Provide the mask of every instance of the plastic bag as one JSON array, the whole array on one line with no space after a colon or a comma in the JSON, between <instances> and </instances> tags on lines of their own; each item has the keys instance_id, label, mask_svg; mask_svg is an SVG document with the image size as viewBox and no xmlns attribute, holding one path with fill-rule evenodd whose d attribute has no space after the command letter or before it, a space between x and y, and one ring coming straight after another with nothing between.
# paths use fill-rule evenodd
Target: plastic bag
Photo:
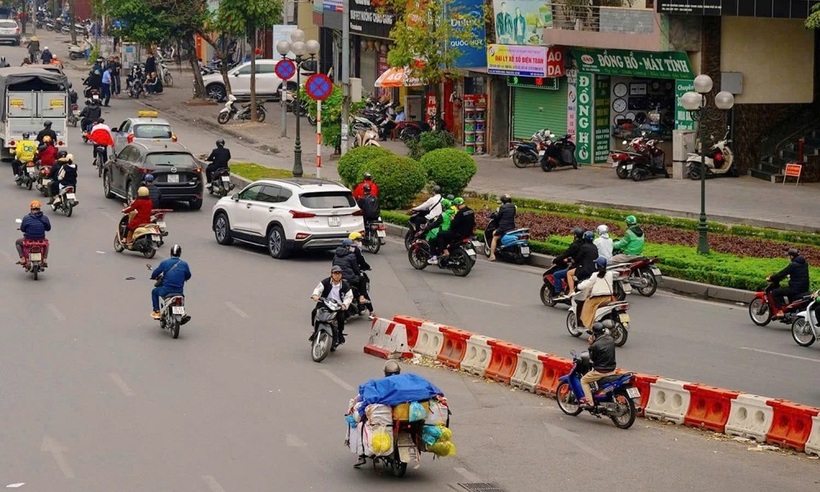
<instances>
[{"instance_id":1,"label":"plastic bag","mask_svg":"<svg viewBox=\"0 0 820 492\"><path fill-rule=\"evenodd\" d=\"M452 432L449 428L441 426L441 435L440 440L443 441L450 441L452 437Z\"/></svg>"},{"instance_id":2,"label":"plastic bag","mask_svg":"<svg viewBox=\"0 0 820 492\"><path fill-rule=\"evenodd\" d=\"M429 403L429 411L425 420L425 423L430 425L443 424L446 422L447 414L447 407L440 403L432 399Z\"/></svg>"},{"instance_id":3,"label":"plastic bag","mask_svg":"<svg viewBox=\"0 0 820 492\"><path fill-rule=\"evenodd\" d=\"M409 421L412 422L423 420L427 417L427 413L423 406L418 402L411 402L409 409Z\"/></svg>"},{"instance_id":4,"label":"plastic bag","mask_svg":"<svg viewBox=\"0 0 820 492\"><path fill-rule=\"evenodd\" d=\"M438 426L432 425L425 425L422 434L422 438L428 446L432 445L441 438L442 432L442 428Z\"/></svg>"},{"instance_id":5,"label":"plastic bag","mask_svg":"<svg viewBox=\"0 0 820 492\"><path fill-rule=\"evenodd\" d=\"M393 412L391 407L387 405L377 404L371 404L366 407L365 412L368 421L371 426L392 426L393 422Z\"/></svg>"},{"instance_id":6,"label":"plastic bag","mask_svg":"<svg viewBox=\"0 0 820 492\"><path fill-rule=\"evenodd\" d=\"M371 440L371 450L377 455L389 454L393 447L392 439L384 427L379 427L373 432Z\"/></svg>"},{"instance_id":7,"label":"plastic bag","mask_svg":"<svg viewBox=\"0 0 820 492\"><path fill-rule=\"evenodd\" d=\"M452 442L446 441L439 441L432 445L427 447L428 451L432 452L437 456L441 457L452 456L456 454L456 450L455 446Z\"/></svg>"}]
</instances>

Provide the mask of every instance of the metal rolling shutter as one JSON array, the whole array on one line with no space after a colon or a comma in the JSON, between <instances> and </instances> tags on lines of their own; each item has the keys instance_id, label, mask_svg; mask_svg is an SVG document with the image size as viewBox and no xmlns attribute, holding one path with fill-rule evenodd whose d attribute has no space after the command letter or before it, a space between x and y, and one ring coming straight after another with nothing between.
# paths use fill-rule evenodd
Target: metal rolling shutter
<instances>
[{"instance_id":1,"label":"metal rolling shutter","mask_svg":"<svg viewBox=\"0 0 820 492\"><path fill-rule=\"evenodd\" d=\"M515 87L513 93L512 139L517 140L529 140L536 131L547 128L553 133L560 136L566 134L567 126L567 88L566 79L560 79L558 91Z\"/></svg>"}]
</instances>

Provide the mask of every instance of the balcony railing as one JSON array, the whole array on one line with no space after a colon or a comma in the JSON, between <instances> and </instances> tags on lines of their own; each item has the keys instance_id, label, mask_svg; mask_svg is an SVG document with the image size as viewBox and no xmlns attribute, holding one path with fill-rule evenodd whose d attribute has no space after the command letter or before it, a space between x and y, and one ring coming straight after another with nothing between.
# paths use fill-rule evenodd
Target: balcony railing
<instances>
[{"instance_id":1,"label":"balcony railing","mask_svg":"<svg viewBox=\"0 0 820 492\"><path fill-rule=\"evenodd\" d=\"M623 7L610 7L579 5L568 5L556 2L552 4L552 25L547 27L553 29L628 34L641 34L645 35L652 34L657 29L655 12L649 8L638 9Z\"/></svg>"}]
</instances>

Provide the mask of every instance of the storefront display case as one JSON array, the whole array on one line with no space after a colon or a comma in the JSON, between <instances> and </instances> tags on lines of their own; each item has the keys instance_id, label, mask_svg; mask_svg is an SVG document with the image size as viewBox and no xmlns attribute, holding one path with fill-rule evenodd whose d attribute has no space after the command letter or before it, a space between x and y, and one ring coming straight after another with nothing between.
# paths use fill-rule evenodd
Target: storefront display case
<instances>
[{"instance_id":1,"label":"storefront display case","mask_svg":"<svg viewBox=\"0 0 820 492\"><path fill-rule=\"evenodd\" d=\"M463 142L465 151L470 154L481 155L486 154L486 122L487 100L486 94L465 94L463 98L463 106L464 137Z\"/></svg>"}]
</instances>

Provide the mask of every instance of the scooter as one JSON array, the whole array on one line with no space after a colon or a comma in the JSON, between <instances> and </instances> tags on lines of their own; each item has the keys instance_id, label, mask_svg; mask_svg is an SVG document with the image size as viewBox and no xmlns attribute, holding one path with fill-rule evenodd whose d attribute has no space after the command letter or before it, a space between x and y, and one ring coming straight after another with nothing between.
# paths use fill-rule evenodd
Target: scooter
<instances>
[{"instance_id":1,"label":"scooter","mask_svg":"<svg viewBox=\"0 0 820 492\"><path fill-rule=\"evenodd\" d=\"M311 343L311 355L314 362L322 362L328 355L331 351L335 351L339 345L335 343L338 324L337 318L342 307L342 305L331 299L325 298L321 298L317 301L319 305L315 315L313 333L309 339Z\"/></svg>"},{"instance_id":2,"label":"scooter","mask_svg":"<svg viewBox=\"0 0 820 492\"><path fill-rule=\"evenodd\" d=\"M386 228L380 216L378 219L367 221L362 240L363 246L369 253L376 254L379 252L380 248L386 241Z\"/></svg>"},{"instance_id":3,"label":"scooter","mask_svg":"<svg viewBox=\"0 0 820 492\"><path fill-rule=\"evenodd\" d=\"M33 160L26 163L24 168L21 166L19 179L16 184L21 187L24 187L31 191L33 184L38 180L39 172Z\"/></svg>"},{"instance_id":4,"label":"scooter","mask_svg":"<svg viewBox=\"0 0 820 492\"><path fill-rule=\"evenodd\" d=\"M377 131L372 129L366 130L358 130L355 134L353 142L353 147L374 146L380 147L379 136Z\"/></svg>"},{"instance_id":5,"label":"scooter","mask_svg":"<svg viewBox=\"0 0 820 492\"><path fill-rule=\"evenodd\" d=\"M50 166L39 166L38 176L37 180L36 189L40 192L42 196L49 196L52 181L50 176L52 167Z\"/></svg>"},{"instance_id":6,"label":"scooter","mask_svg":"<svg viewBox=\"0 0 820 492\"><path fill-rule=\"evenodd\" d=\"M651 297L656 291L659 283L663 281L662 271L655 265L657 261L657 257L639 257L628 263L619 263L607 265L607 270L611 270L618 274L614 284L614 295L620 300L624 300L627 294L631 294L633 287L637 289L640 294L646 297Z\"/></svg>"},{"instance_id":7,"label":"scooter","mask_svg":"<svg viewBox=\"0 0 820 492\"><path fill-rule=\"evenodd\" d=\"M208 188L209 193L217 196L218 197L222 197L227 196L228 193L236 187L231 181L229 168L220 168L213 173L211 185Z\"/></svg>"},{"instance_id":8,"label":"scooter","mask_svg":"<svg viewBox=\"0 0 820 492\"><path fill-rule=\"evenodd\" d=\"M71 217L73 212L73 208L77 206L80 202L76 199L75 186L67 186L58 193L51 205L53 211L60 211L67 217Z\"/></svg>"},{"instance_id":9,"label":"scooter","mask_svg":"<svg viewBox=\"0 0 820 492\"><path fill-rule=\"evenodd\" d=\"M153 209L151 213L151 223L156 225L160 232L160 239L158 243L160 247L164 244L163 238L168 236L169 233L167 229L167 225L164 218L166 213L174 211L171 209Z\"/></svg>"},{"instance_id":10,"label":"scooter","mask_svg":"<svg viewBox=\"0 0 820 492\"><path fill-rule=\"evenodd\" d=\"M532 164L538 163L545 152L545 143L549 138L550 132L546 129L542 129L533 134L530 142L511 142L511 149L509 154L512 159L515 166L519 168L524 168Z\"/></svg>"},{"instance_id":11,"label":"scooter","mask_svg":"<svg viewBox=\"0 0 820 492\"><path fill-rule=\"evenodd\" d=\"M159 299L159 304L160 318L158 319L161 329L166 330L172 335L173 339L177 339L179 335L181 325L185 324L192 318L185 312L185 296L181 293L169 293ZM156 280L155 285L161 285L162 274ZM154 269L149 263L147 266L150 271Z\"/></svg>"},{"instance_id":12,"label":"scooter","mask_svg":"<svg viewBox=\"0 0 820 492\"><path fill-rule=\"evenodd\" d=\"M591 384L592 393L595 406L589 412L599 418L603 416L609 417L616 426L621 429L628 429L634 424L641 397L639 390L632 386L633 373L627 373L617 374L613 374ZM583 389L581 383L581 377L592 369L588 352L583 352L579 355L572 350L573 364L570 373L559 378L560 383L556 389L556 400L561 411L568 415L577 416L584 410L579 403L583 395Z\"/></svg>"},{"instance_id":13,"label":"scooter","mask_svg":"<svg viewBox=\"0 0 820 492\"><path fill-rule=\"evenodd\" d=\"M520 265L526 263L530 257L529 236L530 228L520 228L506 232L499 240L496 247L495 257L515 262ZM485 255L489 257L491 253L492 240L494 232L497 228L497 212L490 213L490 221L484 232L483 241L483 251Z\"/></svg>"},{"instance_id":14,"label":"scooter","mask_svg":"<svg viewBox=\"0 0 820 492\"><path fill-rule=\"evenodd\" d=\"M739 173L734 163L734 158L732 150L728 145L731 141L728 137L728 131L721 141L717 142L707 150L705 156L698 153L689 153L686 162L686 172L690 179L695 180L699 180L703 171L701 160L705 161L706 169L706 177L717 177L721 176L738 177Z\"/></svg>"},{"instance_id":15,"label":"scooter","mask_svg":"<svg viewBox=\"0 0 820 492\"><path fill-rule=\"evenodd\" d=\"M396 135L398 135L399 139L405 143L412 140L417 140L423 132L430 131L430 127L427 123L418 121L406 121L398 122L394 131Z\"/></svg>"},{"instance_id":16,"label":"scooter","mask_svg":"<svg viewBox=\"0 0 820 492\"><path fill-rule=\"evenodd\" d=\"M439 257L437 264L440 269L449 269L457 276L464 277L468 275L475 264L476 258L475 248L481 243L474 243L471 238L463 238L456 247L449 247L450 253L448 257ZM428 261L432 256L431 248L428 242L422 238L418 238L411 245L408 255L409 262L416 270L423 270L429 265Z\"/></svg>"},{"instance_id":17,"label":"scooter","mask_svg":"<svg viewBox=\"0 0 820 492\"><path fill-rule=\"evenodd\" d=\"M228 100L225 105L220 111L217 117L217 121L221 124L225 124L232 119L243 121L251 119L251 110L250 103L244 104L238 110L234 103L238 100L233 94L228 94ZM257 120L260 123L265 121L266 117L266 111L264 107L264 101L260 100L256 102Z\"/></svg>"},{"instance_id":18,"label":"scooter","mask_svg":"<svg viewBox=\"0 0 820 492\"><path fill-rule=\"evenodd\" d=\"M575 155L576 144L571 139L571 135L567 134L553 142L554 134L550 134L545 141L545 151L543 155L540 155L540 163L543 171L548 172L560 167L571 167L578 170L578 164Z\"/></svg>"},{"instance_id":19,"label":"scooter","mask_svg":"<svg viewBox=\"0 0 820 492\"><path fill-rule=\"evenodd\" d=\"M117 232L114 239L114 248L116 252L120 253L125 250L134 251L142 253L144 257L150 259L154 257L161 240L161 233L158 226L150 223L142 225L134 231L131 244L126 244L127 231L127 227L129 220L129 216L125 214L118 224Z\"/></svg>"},{"instance_id":20,"label":"scooter","mask_svg":"<svg viewBox=\"0 0 820 492\"><path fill-rule=\"evenodd\" d=\"M553 264L549 269L544 272L543 277L543 283L540 289L540 298L543 304L549 307L554 307L558 304L571 305L571 297L565 297L559 300L556 295L554 288L555 285L554 272L567 268L571 268L571 265L565 265Z\"/></svg>"},{"instance_id":21,"label":"scooter","mask_svg":"<svg viewBox=\"0 0 820 492\"><path fill-rule=\"evenodd\" d=\"M86 59L86 50L80 46L75 44L70 44L68 47L69 59L71 60Z\"/></svg>"},{"instance_id":22,"label":"scooter","mask_svg":"<svg viewBox=\"0 0 820 492\"><path fill-rule=\"evenodd\" d=\"M759 326L765 326L769 324L776 309L771 291L779 287L779 282L771 282L761 291L756 293L754 298L749 305L749 313L750 317L755 324ZM811 294L807 292L797 296L793 302L782 305L781 310L784 316L778 320L782 323L792 324L800 312L804 311L806 307L812 300Z\"/></svg>"},{"instance_id":23,"label":"scooter","mask_svg":"<svg viewBox=\"0 0 820 492\"><path fill-rule=\"evenodd\" d=\"M629 308L628 302L624 301L612 301L597 308L593 322L602 322L608 319L612 324L610 331L617 347L625 346L628 336L628 329L630 321L630 317L626 312ZM566 326L569 333L574 337L578 337L584 332L585 327L580 325L578 313L582 312L585 301L580 299L580 293L574 296L574 301L570 305L566 321Z\"/></svg>"},{"instance_id":24,"label":"scooter","mask_svg":"<svg viewBox=\"0 0 820 492\"><path fill-rule=\"evenodd\" d=\"M648 140L645 136L645 131L642 136L634 138L630 141L625 140L622 142L624 146L624 150L610 150L609 157L612 162L612 166L616 171L616 175L621 179L625 179L629 177L635 162L644 159L647 151L646 145Z\"/></svg>"},{"instance_id":25,"label":"scooter","mask_svg":"<svg viewBox=\"0 0 820 492\"><path fill-rule=\"evenodd\" d=\"M820 335L820 322L817 320L820 315L820 306L818 303L820 300L820 291L816 291L813 296L813 300L806 306L805 312L799 313L792 323L792 334L793 338L797 344L803 347L807 347L812 345Z\"/></svg>"},{"instance_id":26,"label":"scooter","mask_svg":"<svg viewBox=\"0 0 820 492\"><path fill-rule=\"evenodd\" d=\"M641 159L635 159L630 173L631 179L636 182L644 180L650 177L661 176L667 178L671 177L668 172L665 162L665 152L656 145L661 142L654 139L649 139L646 143L647 153L643 154Z\"/></svg>"},{"instance_id":27,"label":"scooter","mask_svg":"<svg viewBox=\"0 0 820 492\"><path fill-rule=\"evenodd\" d=\"M47 239L37 240L23 239L23 254L24 262L22 267L26 272L31 274L34 281L38 280L39 273L44 271L47 266L44 261L44 255L50 245ZM15 221L18 225L18 231L22 223L22 219L16 219Z\"/></svg>"}]
</instances>

